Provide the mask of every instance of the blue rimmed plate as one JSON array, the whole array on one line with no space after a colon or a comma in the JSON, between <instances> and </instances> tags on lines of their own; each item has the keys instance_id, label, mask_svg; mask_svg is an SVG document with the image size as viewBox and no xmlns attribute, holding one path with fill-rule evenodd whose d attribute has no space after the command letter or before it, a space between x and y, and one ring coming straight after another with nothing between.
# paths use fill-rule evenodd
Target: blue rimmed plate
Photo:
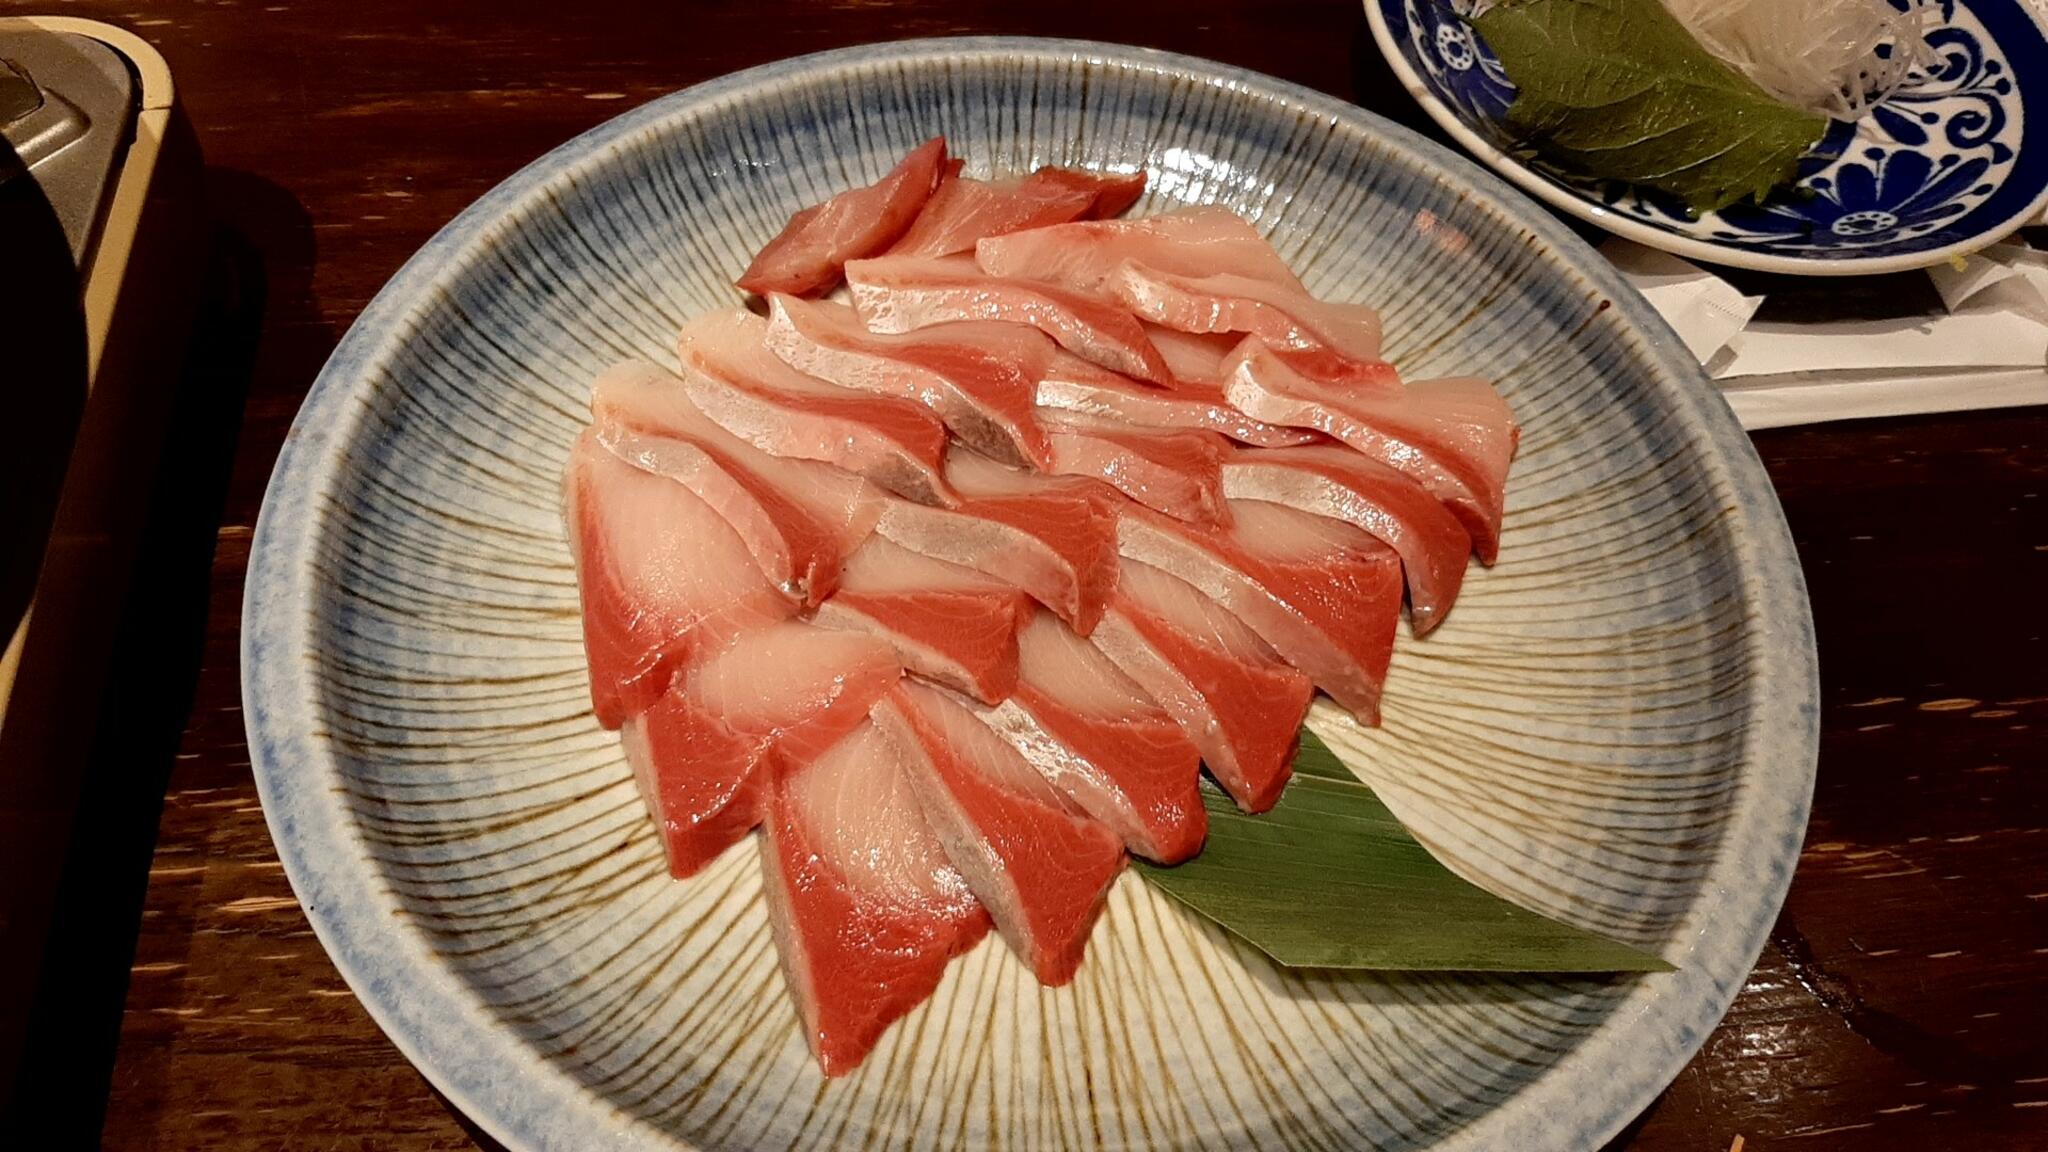
<instances>
[{"instance_id":1,"label":"blue rimmed plate","mask_svg":"<svg viewBox=\"0 0 2048 1152\"><path fill-rule=\"evenodd\" d=\"M1544 202L1624 237L1694 259L1765 271L1809 275L1872 274L1928 266L1990 245L2048 210L2048 35L2026 0L1938 0L1939 26L1930 36L1938 62L1913 76L1883 107L1857 123L1834 122L1803 167L1795 187L1757 203L1695 216L1671 199L1613 182L1577 179L1519 159L1504 116L1516 93L1487 44L1462 17L1471 0L1365 0L1366 12L1380 51L1432 118L1474 155Z\"/></svg>"},{"instance_id":2,"label":"blue rimmed plate","mask_svg":"<svg viewBox=\"0 0 2048 1152\"><path fill-rule=\"evenodd\" d=\"M1817 737L1814 646L1798 560L1766 475L1728 409L1656 314L1578 237L1465 159L1348 105L1270 78L1191 58L1087 42L965 39L884 44L776 63L659 99L566 144L488 193L425 246L368 305L315 383L278 460L253 543L244 612L243 693L255 778L286 873L337 968L401 1050L458 1106L513 1149L1165 1148L1595 1149L1646 1105L1695 1052L1742 984L1776 915L1803 837ZM1442 858L1471 878L1528 905L1661 953L1676 973L1602 980L1284 971L1127 874L1115 889L1074 983L1047 990L992 937L951 967L933 998L892 1028L856 1074L827 1083L810 1060L778 972L751 844L686 882L671 881L617 743L590 718L573 572L558 513L559 476L597 372L622 356L667 360L682 319L738 300L730 278L794 210L879 175L924 137L943 131L978 176L1057 163L1149 172L1147 210L1221 202L1259 224L1317 293L1381 307L1393 360L1420 377L1480 372L1497 381L1524 424L1498 567L1476 571L1438 632L1399 644L1376 731L1322 709L1312 722Z\"/></svg>"}]
</instances>

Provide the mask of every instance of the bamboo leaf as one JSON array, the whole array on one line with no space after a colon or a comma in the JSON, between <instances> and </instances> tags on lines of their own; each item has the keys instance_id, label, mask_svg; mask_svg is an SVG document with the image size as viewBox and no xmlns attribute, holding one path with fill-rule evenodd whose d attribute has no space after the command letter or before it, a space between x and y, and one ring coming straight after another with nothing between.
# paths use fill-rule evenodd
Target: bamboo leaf
<instances>
[{"instance_id":1,"label":"bamboo leaf","mask_svg":"<svg viewBox=\"0 0 2048 1152\"><path fill-rule=\"evenodd\" d=\"M1206 781L1202 789L1210 823L1208 842L1196 858L1170 868L1139 862L1138 871L1152 884L1290 967L1576 973L1669 971L1672 967L1653 955L1525 910L1463 880L1437 862L1322 741L1304 729L1293 782L1270 812L1248 816Z\"/></svg>"}]
</instances>

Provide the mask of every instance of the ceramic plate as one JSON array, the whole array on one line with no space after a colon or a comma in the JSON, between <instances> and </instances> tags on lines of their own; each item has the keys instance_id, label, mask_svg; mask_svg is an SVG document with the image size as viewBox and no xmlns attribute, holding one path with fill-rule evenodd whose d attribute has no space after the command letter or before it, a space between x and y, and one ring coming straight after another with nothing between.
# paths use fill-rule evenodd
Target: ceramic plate
<instances>
[{"instance_id":1,"label":"ceramic plate","mask_svg":"<svg viewBox=\"0 0 2048 1152\"><path fill-rule=\"evenodd\" d=\"M2048 210L2048 38L2026 0L1936 0L1935 65L1915 72L1889 102L1858 123L1835 121L1804 163L1795 187L1757 203L1695 216L1671 198L1610 181L1587 181L1521 162L1503 117L1516 92L1487 44L1461 16L1472 0L1365 0L1366 12L1380 51L1432 118L1473 154L1523 188L1559 209L1633 240L1691 258L1764 271L1812 275L1870 274L1922 267L1990 245Z\"/></svg>"},{"instance_id":2,"label":"ceramic plate","mask_svg":"<svg viewBox=\"0 0 2048 1152\"><path fill-rule=\"evenodd\" d=\"M778 63L671 95L578 138L503 183L435 237L368 306L316 382L279 460L257 531L245 605L244 692L255 773L276 844L310 920L345 978L399 1047L464 1112L515 1148L1594 1148L1647 1104L1695 1051L1743 981L1780 904L1803 834L1816 743L1814 658L1801 576L1778 506L1747 440L1676 339L1584 243L1468 162L1352 107L1268 78L1194 59L1084 42L949 39L861 48ZM1375 732L1320 711L1314 722L1446 861L1530 906L1657 951L1681 967L1669 976L1580 980L1285 972L1125 875L1071 987L1045 990L992 938L952 967L933 999L891 1030L855 1075L827 1083L809 1059L776 966L751 844L687 883L671 881L615 740L590 718L574 581L557 510L557 481L596 372L623 356L667 359L679 321L738 299L729 280L793 210L880 175L909 147L943 131L978 175L1056 163L1149 171L1147 211L1214 201L1256 220L1318 293L1382 307L1393 359L1418 376L1476 371L1497 380L1524 423L1499 566L1475 573L1440 632L1400 644Z\"/></svg>"}]
</instances>

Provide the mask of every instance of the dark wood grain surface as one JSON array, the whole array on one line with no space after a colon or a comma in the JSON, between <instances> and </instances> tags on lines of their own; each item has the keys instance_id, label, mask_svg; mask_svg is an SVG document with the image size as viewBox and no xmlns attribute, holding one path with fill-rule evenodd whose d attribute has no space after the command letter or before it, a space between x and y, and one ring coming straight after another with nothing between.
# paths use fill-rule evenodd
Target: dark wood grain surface
<instances>
[{"instance_id":1,"label":"dark wood grain surface","mask_svg":"<svg viewBox=\"0 0 2048 1152\"><path fill-rule=\"evenodd\" d=\"M215 390L240 401L239 438L215 436L226 501L196 496L213 549L203 649L163 803L101 1133L107 1149L460 1149L479 1139L371 1023L315 942L277 863L251 783L237 684L237 616L250 532L270 467L306 387L343 329L420 242L483 191L548 148L636 103L740 67L851 42L962 32L1070 35L1158 45L1271 72L1420 124L1380 61L1351 0L1186 0L1168 5L1092 0L757 0L699 4L245 0L181 3L94 0L62 8L133 27L162 48L199 136L232 281L260 302L262 319L244 382ZM1805 428L1758 435L1805 562L1820 636L1825 732L1813 825L1790 900L1755 973L1701 1054L1617 1148L1722 1152L1740 1135L1751 1150L2048 1148L2048 689L2048 413L2037 410Z\"/></svg>"}]
</instances>

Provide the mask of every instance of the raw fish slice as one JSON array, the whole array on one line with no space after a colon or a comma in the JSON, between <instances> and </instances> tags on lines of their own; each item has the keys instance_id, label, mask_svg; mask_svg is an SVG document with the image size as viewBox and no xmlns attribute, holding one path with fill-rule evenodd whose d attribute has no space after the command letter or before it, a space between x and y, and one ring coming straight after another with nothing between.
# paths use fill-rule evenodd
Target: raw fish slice
<instances>
[{"instance_id":1,"label":"raw fish slice","mask_svg":"<svg viewBox=\"0 0 2048 1152\"><path fill-rule=\"evenodd\" d=\"M1100 192L1077 184L1034 176L1016 180L989 182L963 178L945 181L928 201L908 231L886 253L892 256L937 257L972 251L978 239L1075 220L1092 212Z\"/></svg>"},{"instance_id":2,"label":"raw fish slice","mask_svg":"<svg viewBox=\"0 0 2048 1152\"><path fill-rule=\"evenodd\" d=\"M961 258L890 257L851 262L846 270L855 305L867 326L876 332L899 333L940 323L973 320L1009 321L1035 327L1078 356L1125 375L1163 385L1172 383L1171 373L1136 319L1124 309L1050 284L988 277Z\"/></svg>"},{"instance_id":3,"label":"raw fish slice","mask_svg":"<svg viewBox=\"0 0 2048 1152\"><path fill-rule=\"evenodd\" d=\"M1098 649L1042 610L1019 633L1020 681L1013 697L981 715L1040 773L1084 811L1117 833L1131 853L1162 863L1178 863L1199 851L1206 834L1206 815L1197 790L1200 754L1172 718Z\"/></svg>"},{"instance_id":4,"label":"raw fish slice","mask_svg":"<svg viewBox=\"0 0 2048 1152\"><path fill-rule=\"evenodd\" d=\"M833 592L844 557L870 533L881 506L858 477L809 463L772 457L729 435L692 406L679 378L653 365L634 361L608 370L594 385L592 405L599 437L608 449L640 469L675 480L707 503L738 533L762 571L784 595L811 607Z\"/></svg>"},{"instance_id":5,"label":"raw fish slice","mask_svg":"<svg viewBox=\"0 0 2048 1152\"><path fill-rule=\"evenodd\" d=\"M1377 724L1380 692L1391 654L1401 600L1401 566L1394 551L1349 525L1259 501L1230 500L1231 526L1212 530L1135 509L1120 520L1119 547L1125 557L1156 567L1208 594L1363 723Z\"/></svg>"},{"instance_id":6,"label":"raw fish slice","mask_svg":"<svg viewBox=\"0 0 2048 1152\"><path fill-rule=\"evenodd\" d=\"M1471 537L1455 516L1413 479L1390 466L1342 445L1313 445L1298 448L1234 452L1222 464L1223 492L1230 498L1262 500L1349 523L1393 548L1401 557L1409 593L1411 625L1416 636L1426 635L1439 624L1458 594L1472 547Z\"/></svg>"},{"instance_id":7,"label":"raw fish slice","mask_svg":"<svg viewBox=\"0 0 2048 1152\"><path fill-rule=\"evenodd\" d=\"M1102 824L1079 813L1007 743L970 710L941 690L905 681L875 708L874 719L904 751L914 790L951 863L962 873L1012 950L1031 967L1041 984L1056 986L1069 982L1080 964L1090 930L1123 863L1122 841Z\"/></svg>"},{"instance_id":8,"label":"raw fish slice","mask_svg":"<svg viewBox=\"0 0 2048 1152\"><path fill-rule=\"evenodd\" d=\"M820 292L836 284L846 261L883 252L910 227L933 192L948 164L945 139L936 137L908 154L896 167L874 185L851 190L796 213L779 234L764 246L736 282L742 290L762 294L775 291L804 295Z\"/></svg>"},{"instance_id":9,"label":"raw fish slice","mask_svg":"<svg viewBox=\"0 0 2048 1152\"><path fill-rule=\"evenodd\" d=\"M1194 276L1230 273L1299 290L1299 281L1267 240L1247 222L1229 210L1217 207L1197 207L1165 214L1125 220L1065 224L983 240L976 245L976 262L993 276L1054 282L1080 292L1099 292L1125 262L1135 260L1162 271Z\"/></svg>"},{"instance_id":10,"label":"raw fish slice","mask_svg":"<svg viewBox=\"0 0 2048 1152\"><path fill-rule=\"evenodd\" d=\"M1310 443L1323 438L1313 431L1278 426L1254 420L1229 405L1219 384L1179 381L1170 390L1142 384L1067 354L1055 357L1037 383L1036 402L1043 409L1071 412L1139 427L1167 429L1207 429L1247 444L1272 447Z\"/></svg>"},{"instance_id":11,"label":"raw fish slice","mask_svg":"<svg viewBox=\"0 0 2048 1152\"><path fill-rule=\"evenodd\" d=\"M827 1077L855 1069L892 1023L932 995L950 958L966 952L986 934L991 922L925 819L896 746L869 720L774 790L762 859L771 926L806 1041Z\"/></svg>"},{"instance_id":12,"label":"raw fish slice","mask_svg":"<svg viewBox=\"0 0 2048 1152\"><path fill-rule=\"evenodd\" d=\"M1216 524L1224 516L1220 466L1229 450L1221 436L1203 430L1145 429L1075 413L1050 413L1044 421L1051 448L1050 473L1099 478L1149 508L1200 523Z\"/></svg>"},{"instance_id":13,"label":"raw fish slice","mask_svg":"<svg viewBox=\"0 0 2048 1152\"><path fill-rule=\"evenodd\" d=\"M777 293L771 296L767 347L792 368L845 388L913 401L935 413L958 438L978 451L1014 463L1045 467L1049 450L1034 415L1035 365L1045 357L1037 347L1019 342L1009 330L1024 333L1048 344L1036 331L986 322L949 323L898 335L869 333L852 307L832 302L807 302Z\"/></svg>"},{"instance_id":14,"label":"raw fish slice","mask_svg":"<svg viewBox=\"0 0 2048 1152\"><path fill-rule=\"evenodd\" d=\"M919 404L898 398L852 393L790 368L766 348L767 321L736 308L700 317L684 325L679 341L685 387L694 405L728 432L769 454L831 463L911 500L950 504L952 497L941 477L947 434L939 419Z\"/></svg>"},{"instance_id":15,"label":"raw fish slice","mask_svg":"<svg viewBox=\"0 0 2048 1152\"><path fill-rule=\"evenodd\" d=\"M1148 181L1148 174L1142 170L1131 173L1099 173L1078 169L1047 166L1037 170L1030 179L1090 191L1095 199L1085 215L1092 219L1103 220L1118 216L1132 206L1142 196Z\"/></svg>"},{"instance_id":16,"label":"raw fish slice","mask_svg":"<svg viewBox=\"0 0 2048 1152\"><path fill-rule=\"evenodd\" d=\"M1213 775L1245 811L1263 812L1276 802L1289 778L1299 730L1315 691L1308 677L1284 664L1266 643L1213 599L1189 585L1147 565L1126 560L1113 602L1093 639L1098 647L1172 716L1196 747Z\"/></svg>"},{"instance_id":17,"label":"raw fish slice","mask_svg":"<svg viewBox=\"0 0 2048 1152\"><path fill-rule=\"evenodd\" d=\"M1368 306L1319 301L1302 289L1233 274L1179 275L1132 261L1117 270L1105 287L1107 294L1152 324L1192 333L1246 333L1287 354L1299 369L1320 379L1357 386L1397 385L1392 369L1380 361L1381 327L1378 313Z\"/></svg>"},{"instance_id":18,"label":"raw fish slice","mask_svg":"<svg viewBox=\"0 0 2048 1152\"><path fill-rule=\"evenodd\" d=\"M1402 471L1447 505L1469 533L1482 563L1491 564L1497 556L1506 477L1520 435L1511 412L1492 386L1481 380L1465 378L1410 383L1399 392L1330 388L1295 371L1257 341L1249 338L1232 357L1224 390L1231 404L1253 417L1275 423L1313 428L1339 439L1365 455Z\"/></svg>"},{"instance_id":19,"label":"raw fish slice","mask_svg":"<svg viewBox=\"0 0 2048 1152\"><path fill-rule=\"evenodd\" d=\"M615 728L662 697L676 669L703 650L714 650L738 634L793 614L797 607L777 593L761 574L744 544L716 512L681 484L636 468L604 449L595 432L587 429L574 444L565 478L564 516L577 571L594 712L604 728Z\"/></svg>"},{"instance_id":20,"label":"raw fish slice","mask_svg":"<svg viewBox=\"0 0 2048 1152\"><path fill-rule=\"evenodd\" d=\"M1094 628L1116 578L1116 520L1121 498L1099 483L1077 478L1055 478L1016 471L969 453L955 451L949 461L947 478L964 499L957 510L938 509L903 501L890 502L877 525L878 534L913 551L1014 583L1085 635Z\"/></svg>"},{"instance_id":21,"label":"raw fish slice","mask_svg":"<svg viewBox=\"0 0 2048 1152\"><path fill-rule=\"evenodd\" d=\"M839 592L816 610L815 622L821 626L865 631L889 641L904 668L992 704L1013 692L1017 678L1016 630L1033 609L1031 599L1014 584L900 547L879 536L869 540L846 563Z\"/></svg>"},{"instance_id":22,"label":"raw fish slice","mask_svg":"<svg viewBox=\"0 0 2048 1152\"><path fill-rule=\"evenodd\" d=\"M1185 332L1153 324L1146 324L1147 335L1161 352L1176 379L1177 385L1197 385L1220 390L1224 362L1242 338L1235 335Z\"/></svg>"},{"instance_id":23,"label":"raw fish slice","mask_svg":"<svg viewBox=\"0 0 2048 1152\"><path fill-rule=\"evenodd\" d=\"M670 871L678 878L694 874L761 821L771 775L803 766L863 721L875 702L901 677L901 669L887 643L861 634L826 631L794 620L751 631L681 673L667 695L625 725L623 740L636 781L660 831Z\"/></svg>"}]
</instances>

